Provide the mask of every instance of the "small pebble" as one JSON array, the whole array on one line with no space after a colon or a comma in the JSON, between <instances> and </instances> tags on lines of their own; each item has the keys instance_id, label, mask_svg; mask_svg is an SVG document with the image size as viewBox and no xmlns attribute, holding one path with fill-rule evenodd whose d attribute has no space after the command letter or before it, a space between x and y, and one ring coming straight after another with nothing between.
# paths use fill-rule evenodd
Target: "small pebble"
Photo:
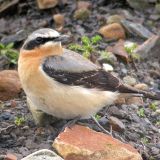
<instances>
[{"instance_id":1,"label":"small pebble","mask_svg":"<svg viewBox=\"0 0 160 160\"><path fill-rule=\"evenodd\" d=\"M113 71L113 67L109 64L105 63L103 65L103 69L106 71Z\"/></svg>"},{"instance_id":2,"label":"small pebble","mask_svg":"<svg viewBox=\"0 0 160 160\"><path fill-rule=\"evenodd\" d=\"M124 83L128 84L129 85L134 86L136 83L136 79L130 76L127 76L123 78Z\"/></svg>"}]
</instances>

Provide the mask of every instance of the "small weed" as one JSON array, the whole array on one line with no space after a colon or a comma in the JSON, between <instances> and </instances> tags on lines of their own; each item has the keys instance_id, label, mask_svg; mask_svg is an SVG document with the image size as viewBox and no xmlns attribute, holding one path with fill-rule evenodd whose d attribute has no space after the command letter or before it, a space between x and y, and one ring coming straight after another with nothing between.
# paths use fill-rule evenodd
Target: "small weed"
<instances>
[{"instance_id":1,"label":"small weed","mask_svg":"<svg viewBox=\"0 0 160 160\"><path fill-rule=\"evenodd\" d=\"M154 102L150 104L149 107L149 108L155 112L157 109L157 105L159 105L155 102Z\"/></svg>"},{"instance_id":2,"label":"small weed","mask_svg":"<svg viewBox=\"0 0 160 160\"><path fill-rule=\"evenodd\" d=\"M18 126L20 126L25 123L25 118L23 117L15 117L15 119L14 123Z\"/></svg>"},{"instance_id":3,"label":"small weed","mask_svg":"<svg viewBox=\"0 0 160 160\"><path fill-rule=\"evenodd\" d=\"M109 52L105 51L103 51L99 52L99 53L103 59L111 60L110 59L110 57Z\"/></svg>"},{"instance_id":4,"label":"small weed","mask_svg":"<svg viewBox=\"0 0 160 160\"><path fill-rule=\"evenodd\" d=\"M102 38L102 37L98 35L95 36L91 38L91 42L92 44L96 44L103 39Z\"/></svg>"},{"instance_id":5,"label":"small weed","mask_svg":"<svg viewBox=\"0 0 160 160\"><path fill-rule=\"evenodd\" d=\"M4 56L8 57L8 58L10 62L10 63L15 64L17 64L18 56L18 52L14 49L13 48L14 44L12 43L7 44L9 45L5 45L1 43L0 43L0 55L4 55Z\"/></svg>"},{"instance_id":6,"label":"small weed","mask_svg":"<svg viewBox=\"0 0 160 160\"><path fill-rule=\"evenodd\" d=\"M96 50L96 46L102 39L102 37L98 35L95 36L91 38L87 37L88 36L83 36L81 39L81 43L82 43L81 45L77 44L71 44L69 47L69 49L76 51L79 51L85 58L89 58L92 52L94 52Z\"/></svg>"},{"instance_id":7,"label":"small weed","mask_svg":"<svg viewBox=\"0 0 160 160\"><path fill-rule=\"evenodd\" d=\"M97 121L99 121L101 117L100 115L96 114L95 117Z\"/></svg>"},{"instance_id":8,"label":"small weed","mask_svg":"<svg viewBox=\"0 0 160 160\"><path fill-rule=\"evenodd\" d=\"M149 143L149 139L147 137L143 137L142 139L141 137L141 142L144 144L148 144Z\"/></svg>"},{"instance_id":9,"label":"small weed","mask_svg":"<svg viewBox=\"0 0 160 160\"><path fill-rule=\"evenodd\" d=\"M149 160L156 160L152 155L150 158L149 156Z\"/></svg>"},{"instance_id":10,"label":"small weed","mask_svg":"<svg viewBox=\"0 0 160 160\"><path fill-rule=\"evenodd\" d=\"M155 125L158 126L160 126L160 120L156 121Z\"/></svg>"},{"instance_id":11,"label":"small weed","mask_svg":"<svg viewBox=\"0 0 160 160\"><path fill-rule=\"evenodd\" d=\"M131 59L135 60L139 60L140 59L140 55L134 52L138 45L135 43L130 42L130 43L125 44L124 48L125 48L126 51L131 58Z\"/></svg>"},{"instance_id":12,"label":"small weed","mask_svg":"<svg viewBox=\"0 0 160 160\"><path fill-rule=\"evenodd\" d=\"M77 44L71 44L69 47L69 49L76 51L84 52L83 51L83 47L82 49L81 45Z\"/></svg>"},{"instance_id":13,"label":"small weed","mask_svg":"<svg viewBox=\"0 0 160 160\"><path fill-rule=\"evenodd\" d=\"M145 115L144 108L140 108L137 112L138 116L141 117L145 117Z\"/></svg>"}]
</instances>

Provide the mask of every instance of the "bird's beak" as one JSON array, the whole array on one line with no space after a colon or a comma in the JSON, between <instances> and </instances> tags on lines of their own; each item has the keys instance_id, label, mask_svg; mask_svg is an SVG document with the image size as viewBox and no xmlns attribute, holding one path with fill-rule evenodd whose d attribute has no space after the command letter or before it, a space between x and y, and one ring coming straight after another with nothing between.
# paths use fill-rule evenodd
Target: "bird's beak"
<instances>
[{"instance_id":1,"label":"bird's beak","mask_svg":"<svg viewBox=\"0 0 160 160\"><path fill-rule=\"evenodd\" d=\"M70 36L68 35L60 35L56 40L56 41L60 41L62 44L66 44L69 40Z\"/></svg>"}]
</instances>

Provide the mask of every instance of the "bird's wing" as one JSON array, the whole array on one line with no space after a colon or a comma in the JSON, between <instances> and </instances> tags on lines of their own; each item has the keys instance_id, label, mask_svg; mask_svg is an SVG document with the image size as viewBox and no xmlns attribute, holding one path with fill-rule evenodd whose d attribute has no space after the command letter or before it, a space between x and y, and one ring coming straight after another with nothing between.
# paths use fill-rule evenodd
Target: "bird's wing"
<instances>
[{"instance_id":1,"label":"bird's wing","mask_svg":"<svg viewBox=\"0 0 160 160\"><path fill-rule=\"evenodd\" d=\"M80 55L72 51L64 49L64 55L58 56L49 57L43 62L42 67L43 71L50 77L63 84L75 86L79 86L81 85L87 88L94 88L104 90L117 91L120 85L121 85L121 81L110 73L105 71L94 64Z\"/></svg>"},{"instance_id":2,"label":"bird's wing","mask_svg":"<svg viewBox=\"0 0 160 160\"><path fill-rule=\"evenodd\" d=\"M50 57L45 60L42 65L42 68L46 75L61 83L66 85L77 86L83 86L87 88L94 88L102 90L115 91L117 91L121 93L134 93L141 94L145 97L153 99L160 100L160 94L158 93L146 92L147 91L138 90L121 82L121 80L114 76L109 72L107 72L102 69L88 60L84 58L80 55L72 51L67 50L65 49L63 55Z\"/></svg>"},{"instance_id":3,"label":"bird's wing","mask_svg":"<svg viewBox=\"0 0 160 160\"><path fill-rule=\"evenodd\" d=\"M48 57L44 62L45 67L48 68L53 69L57 71L62 71L66 72L79 73L87 71L91 71L95 70L99 68L98 66L94 64L90 61L83 57L81 55L69 50L65 49L64 48L64 52L61 56L57 55L59 56Z\"/></svg>"}]
</instances>

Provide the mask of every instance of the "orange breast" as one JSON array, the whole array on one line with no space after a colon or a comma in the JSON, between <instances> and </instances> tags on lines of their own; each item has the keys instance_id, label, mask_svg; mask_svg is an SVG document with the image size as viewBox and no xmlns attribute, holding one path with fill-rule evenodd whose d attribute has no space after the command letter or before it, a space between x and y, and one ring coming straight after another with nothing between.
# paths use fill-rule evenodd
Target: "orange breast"
<instances>
[{"instance_id":1,"label":"orange breast","mask_svg":"<svg viewBox=\"0 0 160 160\"><path fill-rule=\"evenodd\" d=\"M21 82L24 89L24 90L28 89L26 90L30 89L37 92L37 91L44 90L50 84L47 84L47 81L43 75L40 69L40 68L43 58L40 53L36 53L35 51L31 53L30 51L28 54L28 51L22 51L22 53L20 55L18 62L18 70Z\"/></svg>"}]
</instances>

